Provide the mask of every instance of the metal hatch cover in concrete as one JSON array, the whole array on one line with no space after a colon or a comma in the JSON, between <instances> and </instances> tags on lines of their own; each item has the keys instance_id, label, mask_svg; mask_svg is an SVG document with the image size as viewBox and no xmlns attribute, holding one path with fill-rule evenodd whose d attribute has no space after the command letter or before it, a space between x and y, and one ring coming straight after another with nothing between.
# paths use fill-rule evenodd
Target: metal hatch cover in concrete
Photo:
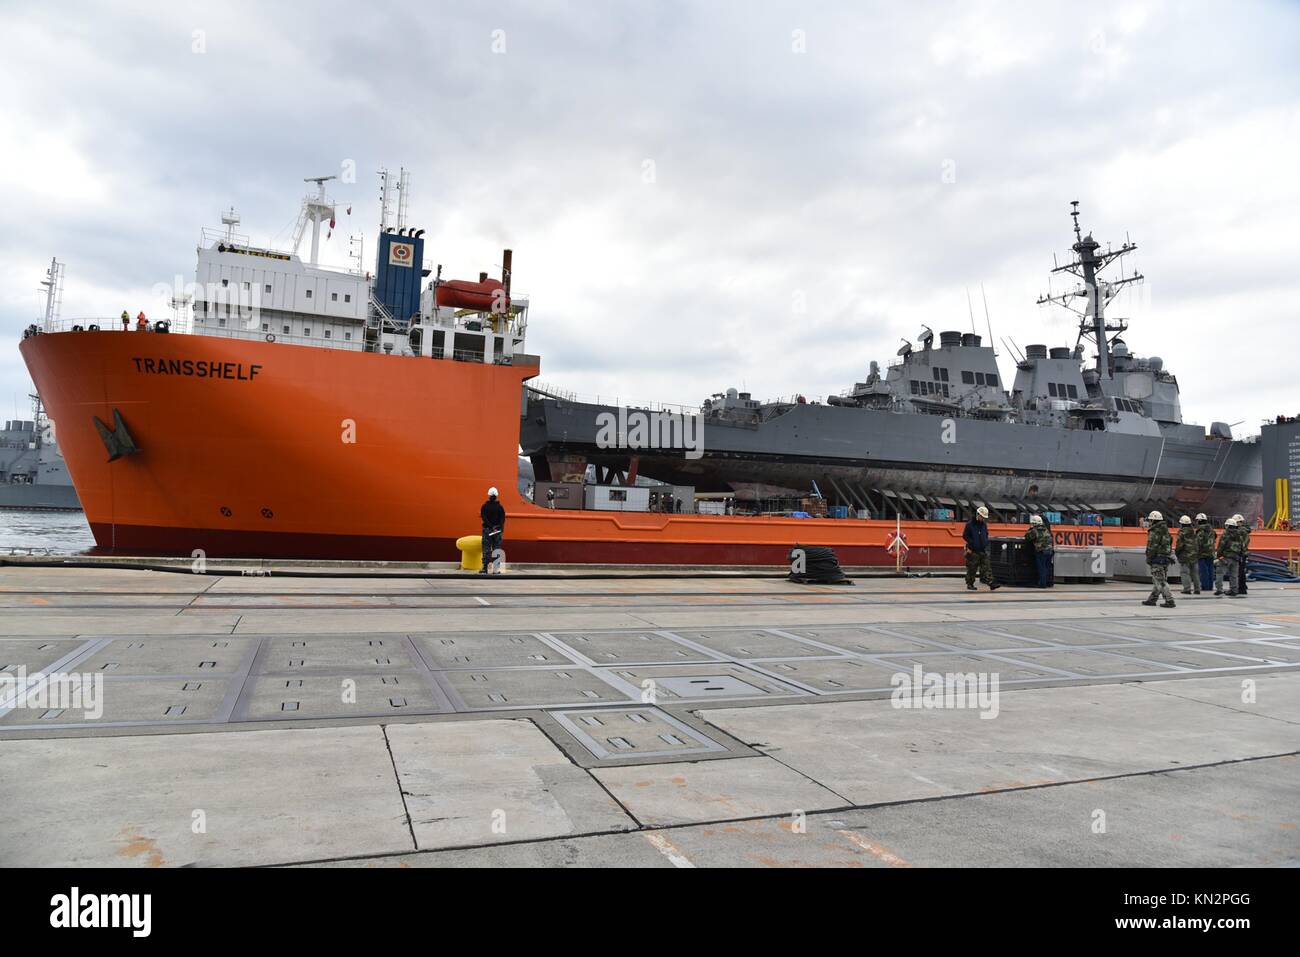
<instances>
[{"instance_id":1,"label":"metal hatch cover in concrete","mask_svg":"<svg viewBox=\"0 0 1300 957\"><path fill-rule=\"evenodd\" d=\"M725 752L726 746L657 708L649 707L616 708L552 711L551 716L596 758L629 762L669 756L678 758Z\"/></svg>"}]
</instances>

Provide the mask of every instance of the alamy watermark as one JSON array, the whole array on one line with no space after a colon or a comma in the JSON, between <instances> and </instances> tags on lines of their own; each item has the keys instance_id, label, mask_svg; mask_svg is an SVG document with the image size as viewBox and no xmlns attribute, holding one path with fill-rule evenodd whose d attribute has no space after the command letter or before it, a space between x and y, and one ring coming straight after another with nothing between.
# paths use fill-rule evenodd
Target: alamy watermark
<instances>
[{"instance_id":1,"label":"alamy watermark","mask_svg":"<svg viewBox=\"0 0 1300 957\"><path fill-rule=\"evenodd\" d=\"M34 672L29 674L24 666L20 666L13 672L0 672L0 708L22 708L59 712L70 710L81 710L85 720L97 720L103 716L103 692L104 676L99 673L52 673Z\"/></svg>"},{"instance_id":2,"label":"alamy watermark","mask_svg":"<svg viewBox=\"0 0 1300 957\"><path fill-rule=\"evenodd\" d=\"M999 712L999 675L995 673L947 673L925 672L918 663L911 673L899 672L892 675L890 683L894 690L891 694L891 703L896 709L978 709L981 719L996 718Z\"/></svg>"},{"instance_id":3,"label":"alamy watermark","mask_svg":"<svg viewBox=\"0 0 1300 957\"><path fill-rule=\"evenodd\" d=\"M596 417L597 432L596 445L603 449L683 449L687 459L700 459L703 454L703 419L699 415L661 411L631 410L621 406L617 412L601 412Z\"/></svg>"}]
</instances>

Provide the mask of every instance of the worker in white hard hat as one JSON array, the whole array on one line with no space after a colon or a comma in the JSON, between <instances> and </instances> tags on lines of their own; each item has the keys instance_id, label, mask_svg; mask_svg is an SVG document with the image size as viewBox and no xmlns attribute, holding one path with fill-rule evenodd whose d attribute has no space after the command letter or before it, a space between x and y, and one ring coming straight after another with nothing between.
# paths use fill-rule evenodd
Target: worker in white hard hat
<instances>
[{"instance_id":1,"label":"worker in white hard hat","mask_svg":"<svg viewBox=\"0 0 1300 957\"><path fill-rule=\"evenodd\" d=\"M489 487L487 500L481 507L480 512L482 524L482 546L483 566L479 574L488 574L490 565L493 574L499 574L501 561L505 558L501 547L506 517L504 509L498 499L498 491L496 487Z\"/></svg>"},{"instance_id":2,"label":"worker in white hard hat","mask_svg":"<svg viewBox=\"0 0 1300 957\"><path fill-rule=\"evenodd\" d=\"M1196 530L1189 515L1182 515L1179 519L1179 527L1175 547L1175 553L1180 569L1180 576L1183 594L1199 594L1201 590L1199 574L1199 544Z\"/></svg>"},{"instance_id":3,"label":"worker in white hard hat","mask_svg":"<svg viewBox=\"0 0 1300 957\"><path fill-rule=\"evenodd\" d=\"M1224 593L1223 586L1227 561L1226 555L1232 537L1235 524L1234 518L1230 516L1224 522L1223 530L1218 538L1215 551L1214 572L1214 595L1221 598Z\"/></svg>"},{"instance_id":4,"label":"worker in white hard hat","mask_svg":"<svg viewBox=\"0 0 1300 957\"><path fill-rule=\"evenodd\" d=\"M1196 534L1198 545L1199 584L1202 591L1209 591L1213 588L1215 555L1217 541L1216 530L1206 514L1202 512L1196 515Z\"/></svg>"},{"instance_id":5,"label":"worker in white hard hat","mask_svg":"<svg viewBox=\"0 0 1300 957\"><path fill-rule=\"evenodd\" d=\"M974 516L966 524L963 530L966 585L968 590L977 590L975 583L976 577L989 586L991 591L1001 587L993 578L989 550L989 534L987 524L989 513L988 509L982 505L977 508Z\"/></svg>"},{"instance_id":6,"label":"worker in white hard hat","mask_svg":"<svg viewBox=\"0 0 1300 957\"><path fill-rule=\"evenodd\" d=\"M1038 514L1032 514L1029 519L1030 526L1024 537L1027 544L1033 551L1037 574L1037 588L1052 588L1052 564L1054 557L1054 544L1052 534L1045 525L1042 516Z\"/></svg>"},{"instance_id":7,"label":"worker in white hard hat","mask_svg":"<svg viewBox=\"0 0 1300 957\"><path fill-rule=\"evenodd\" d=\"M1216 550L1215 579L1215 596L1224 595L1224 583L1227 582L1227 596L1235 598L1244 596L1241 587L1242 567L1245 561L1249 531L1240 515L1234 515L1225 521L1225 526Z\"/></svg>"},{"instance_id":8,"label":"worker in white hard hat","mask_svg":"<svg viewBox=\"0 0 1300 957\"><path fill-rule=\"evenodd\" d=\"M1152 580L1152 590L1147 599L1143 601L1143 605L1154 606L1159 598L1163 598L1162 607L1169 608L1176 606L1168 586L1168 567L1173 561L1173 551L1172 538L1162 513L1154 509L1147 517L1149 525L1148 538L1146 549L1146 559L1150 568Z\"/></svg>"}]
</instances>

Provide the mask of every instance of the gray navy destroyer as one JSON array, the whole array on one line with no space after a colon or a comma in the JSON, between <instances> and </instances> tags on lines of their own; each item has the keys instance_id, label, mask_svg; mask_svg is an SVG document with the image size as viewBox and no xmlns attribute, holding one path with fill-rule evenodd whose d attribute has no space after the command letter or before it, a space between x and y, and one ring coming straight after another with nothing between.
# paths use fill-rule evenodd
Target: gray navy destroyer
<instances>
[{"instance_id":1,"label":"gray navy destroyer","mask_svg":"<svg viewBox=\"0 0 1300 957\"><path fill-rule=\"evenodd\" d=\"M697 458L671 448L637 448L634 443L601 441L599 422L619 409L530 388L521 422L521 451L532 459L539 480L561 480L560 472L585 463L625 480L639 476L761 503L809 495L872 517L932 518L939 511L959 519L983 503L1002 521L1041 511L1103 515L1130 525L1152 508L1224 516L1239 512L1253 520L1261 509L1261 455L1256 440L1234 440L1229 425L1216 422L1208 429L1182 421L1179 382L1158 357L1139 358L1125 343L1128 320L1108 317L1105 308L1122 289L1143 279L1139 272L1124 273L1123 260L1137 245L1105 247L1080 229L1078 203L1074 202L1071 257L1051 273L1069 280L1069 290L1040 297L1039 304L1066 307L1079 317L1079 335L1073 346L1028 345L1018 357L1008 389L993 348L973 333L923 331L915 347L907 341L884 370L872 361L866 380L822 403L801 398L764 403L732 388L702 404L703 454Z\"/></svg>"},{"instance_id":2,"label":"gray navy destroyer","mask_svg":"<svg viewBox=\"0 0 1300 957\"><path fill-rule=\"evenodd\" d=\"M45 414L39 396L32 394L33 419L6 420L0 434L0 509L67 510L80 510L81 506L63 456L55 441L53 425ZM46 294L46 320L52 320L60 305L63 265L57 259L52 261L41 284Z\"/></svg>"},{"instance_id":3,"label":"gray navy destroyer","mask_svg":"<svg viewBox=\"0 0 1300 957\"><path fill-rule=\"evenodd\" d=\"M51 425L41 409L39 399L33 395L35 418L30 420L6 420L0 434L0 509L79 510L80 504L65 462L55 442Z\"/></svg>"}]
</instances>

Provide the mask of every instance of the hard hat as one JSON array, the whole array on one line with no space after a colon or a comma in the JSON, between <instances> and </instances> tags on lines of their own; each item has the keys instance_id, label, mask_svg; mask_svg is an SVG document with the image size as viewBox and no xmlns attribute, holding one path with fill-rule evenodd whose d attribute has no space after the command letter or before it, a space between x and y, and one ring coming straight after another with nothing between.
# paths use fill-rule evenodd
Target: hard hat
<instances>
[{"instance_id":1,"label":"hard hat","mask_svg":"<svg viewBox=\"0 0 1300 957\"><path fill-rule=\"evenodd\" d=\"M1235 527L1238 523L1238 521L1234 515L1225 520L1224 527Z\"/></svg>"},{"instance_id":2,"label":"hard hat","mask_svg":"<svg viewBox=\"0 0 1300 957\"><path fill-rule=\"evenodd\" d=\"M488 490L488 496L493 498L498 496L498 491L496 487L490 487Z\"/></svg>"},{"instance_id":3,"label":"hard hat","mask_svg":"<svg viewBox=\"0 0 1300 957\"><path fill-rule=\"evenodd\" d=\"M1157 510L1154 510L1148 514L1148 521L1164 521L1163 516L1161 512Z\"/></svg>"},{"instance_id":4,"label":"hard hat","mask_svg":"<svg viewBox=\"0 0 1300 957\"><path fill-rule=\"evenodd\" d=\"M1043 522L1041 515L1036 514L1031 515L1029 520L1030 524L1035 525L1041 525Z\"/></svg>"},{"instance_id":5,"label":"hard hat","mask_svg":"<svg viewBox=\"0 0 1300 957\"><path fill-rule=\"evenodd\" d=\"M981 518L989 518L989 512L987 508L983 506L979 506L976 511L977 516Z\"/></svg>"},{"instance_id":6,"label":"hard hat","mask_svg":"<svg viewBox=\"0 0 1300 957\"><path fill-rule=\"evenodd\" d=\"M1180 517L1179 522L1180 525L1189 525L1192 523L1192 519L1188 515L1184 515Z\"/></svg>"},{"instance_id":7,"label":"hard hat","mask_svg":"<svg viewBox=\"0 0 1300 957\"><path fill-rule=\"evenodd\" d=\"M1245 521L1244 516L1239 513L1237 513L1232 516L1236 524L1243 524Z\"/></svg>"},{"instance_id":8,"label":"hard hat","mask_svg":"<svg viewBox=\"0 0 1300 957\"><path fill-rule=\"evenodd\" d=\"M1208 516L1204 513L1198 513L1196 516L1196 521L1200 522L1203 521L1208 521Z\"/></svg>"}]
</instances>

